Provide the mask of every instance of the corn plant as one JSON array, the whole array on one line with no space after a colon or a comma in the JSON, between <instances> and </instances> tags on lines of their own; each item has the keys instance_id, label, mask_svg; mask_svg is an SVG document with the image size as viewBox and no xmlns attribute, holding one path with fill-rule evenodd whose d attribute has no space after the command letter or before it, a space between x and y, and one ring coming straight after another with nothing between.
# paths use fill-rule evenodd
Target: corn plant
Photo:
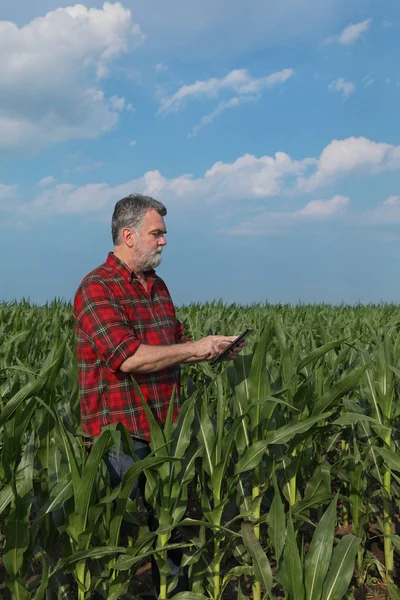
<instances>
[{"instance_id":1,"label":"corn plant","mask_svg":"<svg viewBox=\"0 0 400 600\"><path fill-rule=\"evenodd\" d=\"M395 516L400 507L399 409L400 346L398 307L391 305L346 307L270 305L236 306L216 302L180 307L177 312L189 336L197 338L210 332L232 334L250 326L255 331L248 347L233 363L188 365L182 368L182 406L176 421L172 417L173 398L166 423L158 424L144 402L151 429L150 455L130 468L120 485L112 490L104 457L111 447L123 445L125 453L132 453L130 438L122 423L107 427L89 444L81 429L71 305L58 301L39 307L26 303L0 303L0 527L6 598L46 600L87 600L96 591L109 600L140 598L137 572L152 556L160 570L160 600L175 594L177 577L170 577L168 553L177 549L183 553L181 568L188 567L190 591L175 595L176 600L207 600L279 598L317 600L352 598L352 590L364 591L375 578L394 600L399 598L397 565L400 545ZM146 478L146 503L156 515L155 527L149 527L142 503L129 497L133 482L141 475ZM372 554L374 540L384 545L384 560ZM171 544L170 535L178 527L183 541Z\"/></svg>"}]
</instances>

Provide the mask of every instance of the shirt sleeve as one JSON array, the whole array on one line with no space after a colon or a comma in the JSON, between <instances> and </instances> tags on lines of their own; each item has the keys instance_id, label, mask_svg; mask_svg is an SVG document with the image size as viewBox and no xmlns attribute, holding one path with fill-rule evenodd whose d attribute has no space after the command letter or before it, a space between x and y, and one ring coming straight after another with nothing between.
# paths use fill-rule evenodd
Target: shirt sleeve
<instances>
[{"instance_id":1,"label":"shirt sleeve","mask_svg":"<svg viewBox=\"0 0 400 600\"><path fill-rule=\"evenodd\" d=\"M184 328L182 323L177 319L177 330L176 337L177 343L185 343L191 341L184 333Z\"/></svg>"},{"instance_id":2,"label":"shirt sleeve","mask_svg":"<svg viewBox=\"0 0 400 600\"><path fill-rule=\"evenodd\" d=\"M132 328L122 307L106 284L98 280L88 280L81 285L75 297L74 306L74 318L81 333L89 339L97 354L112 371L116 372L124 361L134 354L140 345L139 340L134 336Z\"/></svg>"}]
</instances>

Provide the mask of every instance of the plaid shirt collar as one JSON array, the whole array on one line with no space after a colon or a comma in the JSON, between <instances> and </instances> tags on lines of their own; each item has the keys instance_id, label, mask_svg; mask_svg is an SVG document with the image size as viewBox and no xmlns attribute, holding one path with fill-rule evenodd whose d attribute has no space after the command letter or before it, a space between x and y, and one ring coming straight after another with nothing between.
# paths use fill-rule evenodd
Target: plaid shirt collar
<instances>
[{"instance_id":1,"label":"plaid shirt collar","mask_svg":"<svg viewBox=\"0 0 400 600\"><path fill-rule=\"evenodd\" d=\"M133 279L137 279L137 275L121 260L112 252L109 252L108 256L106 260L106 264L113 269L117 270L121 276L131 283ZM149 269L151 270L146 271L146 279L151 280L151 284L156 277L156 273L154 269Z\"/></svg>"}]
</instances>

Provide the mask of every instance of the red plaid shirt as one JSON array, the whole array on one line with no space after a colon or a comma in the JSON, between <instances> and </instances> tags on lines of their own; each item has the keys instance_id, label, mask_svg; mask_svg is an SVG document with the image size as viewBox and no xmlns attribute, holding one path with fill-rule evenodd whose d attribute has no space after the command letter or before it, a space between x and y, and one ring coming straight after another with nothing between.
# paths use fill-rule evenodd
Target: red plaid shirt
<instances>
[{"instance_id":1,"label":"red plaid shirt","mask_svg":"<svg viewBox=\"0 0 400 600\"><path fill-rule=\"evenodd\" d=\"M74 302L74 317L76 322L78 373L83 431L94 437L100 434L102 427L120 421L125 424L131 435L149 441L149 425L141 403L134 389L131 375L120 370L121 364L136 352L141 343L152 345L167 345L187 341L183 334L183 327L176 317L173 303L168 290L162 279L153 271L147 272L148 293L130 269L111 252L105 263L85 277L78 288ZM143 396L159 423L164 424L174 386L176 393L174 415L178 412L180 373L179 367L171 367L156 372L143 374L135 373L134 377L140 388Z\"/></svg>"}]
</instances>

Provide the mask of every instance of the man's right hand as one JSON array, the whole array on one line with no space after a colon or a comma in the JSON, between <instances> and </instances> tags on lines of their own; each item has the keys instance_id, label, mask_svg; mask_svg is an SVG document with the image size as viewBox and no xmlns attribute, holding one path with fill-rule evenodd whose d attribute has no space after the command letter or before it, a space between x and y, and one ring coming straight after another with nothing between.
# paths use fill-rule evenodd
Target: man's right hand
<instances>
[{"instance_id":1,"label":"man's right hand","mask_svg":"<svg viewBox=\"0 0 400 600\"><path fill-rule=\"evenodd\" d=\"M238 337L236 336L211 335L196 341L190 342L193 352L194 361L211 360L217 356L231 343Z\"/></svg>"}]
</instances>

